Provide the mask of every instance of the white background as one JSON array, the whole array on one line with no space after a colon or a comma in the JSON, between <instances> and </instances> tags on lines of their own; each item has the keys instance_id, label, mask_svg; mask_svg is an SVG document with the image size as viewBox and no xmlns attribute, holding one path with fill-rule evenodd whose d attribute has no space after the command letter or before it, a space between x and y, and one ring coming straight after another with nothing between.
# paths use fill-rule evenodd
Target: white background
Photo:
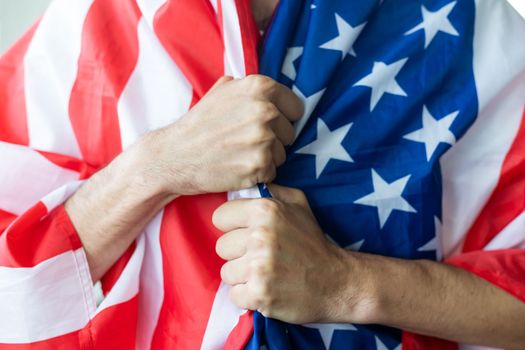
<instances>
[{"instance_id":1,"label":"white background","mask_svg":"<svg viewBox=\"0 0 525 350\"><path fill-rule=\"evenodd\" d=\"M4 52L9 47L43 12L50 0L0 0L0 53ZM507 0L513 4L518 11L525 17L525 0ZM483 1L506 1L504 0L480 0Z\"/></svg>"}]
</instances>

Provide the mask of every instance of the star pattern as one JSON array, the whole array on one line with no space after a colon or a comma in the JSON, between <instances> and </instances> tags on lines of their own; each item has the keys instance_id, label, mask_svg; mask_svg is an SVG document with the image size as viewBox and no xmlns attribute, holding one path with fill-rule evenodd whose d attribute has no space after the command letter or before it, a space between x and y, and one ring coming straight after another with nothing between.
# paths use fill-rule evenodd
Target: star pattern
<instances>
[{"instance_id":1,"label":"star pattern","mask_svg":"<svg viewBox=\"0 0 525 350\"><path fill-rule=\"evenodd\" d=\"M380 228L383 228L386 222L394 210L397 210L410 213L414 213L418 212L401 196L411 176L409 175L390 183L386 182L375 170L372 170L372 179L374 191L371 193L353 202L357 204L376 207L379 216Z\"/></svg>"},{"instance_id":2,"label":"star pattern","mask_svg":"<svg viewBox=\"0 0 525 350\"><path fill-rule=\"evenodd\" d=\"M304 105L304 113L301 119L295 123L294 128L295 128L295 132L296 138L300 134L306 123L312 114L315 108L322 97L325 91L325 89L319 91L307 97L306 97L296 85L292 86L292 91L300 98Z\"/></svg>"},{"instance_id":3,"label":"star pattern","mask_svg":"<svg viewBox=\"0 0 525 350\"><path fill-rule=\"evenodd\" d=\"M314 155L316 160L315 159L316 178L319 178L321 174L331 159L349 162L353 162L353 160L342 144L342 142L352 127L352 123L350 123L340 127L333 131L330 130L323 120L319 117L317 125L317 139L296 151L296 153L310 155Z\"/></svg>"},{"instance_id":4,"label":"star pattern","mask_svg":"<svg viewBox=\"0 0 525 350\"><path fill-rule=\"evenodd\" d=\"M293 32L286 32L291 24L287 16L276 17L272 25L282 31L269 31L268 36L273 35L264 56L262 72L278 79L293 90L305 105L305 115L294 125L297 143L287 150L288 160L279 170L277 182L304 190L328 239L348 250L415 258L442 258L439 196L443 196L438 175L427 171L475 120L475 114L461 100L475 95L475 84L469 85L472 73L463 75L456 68L445 83L440 73L448 67L450 54L472 60L472 34L463 30L474 24L472 7L455 0L444 0L438 9L421 0L416 7L379 0L359 2L359 7L347 6L347 2L319 3L310 0L302 4ZM366 326L314 324L295 332L295 325L285 325L282 334L306 349L334 349L401 350L397 333ZM396 21L408 8L412 11L414 21ZM279 335L274 331L283 326L266 319L271 325L265 335ZM433 45L446 41L447 50L433 50ZM272 65L272 55L283 58L280 66ZM410 226L409 235L399 235L399 230ZM465 82L461 90L448 82ZM424 69L432 74L418 75Z\"/></svg>"},{"instance_id":5,"label":"star pattern","mask_svg":"<svg viewBox=\"0 0 525 350\"><path fill-rule=\"evenodd\" d=\"M297 76L297 72L294 63L303 53L304 49L303 47L291 47L287 49L287 54L283 63L281 72L291 80L295 80Z\"/></svg>"},{"instance_id":6,"label":"star pattern","mask_svg":"<svg viewBox=\"0 0 525 350\"><path fill-rule=\"evenodd\" d=\"M408 57L389 64L382 62L374 62L372 72L354 84L354 86L360 86L372 88L370 107L370 111L373 111L385 93L388 93L394 95L406 97L406 93L396 80L397 76L403 67L408 62Z\"/></svg>"},{"instance_id":7,"label":"star pattern","mask_svg":"<svg viewBox=\"0 0 525 350\"><path fill-rule=\"evenodd\" d=\"M376 350L391 350L379 339L380 338L376 336L375 338L376 346ZM398 345L394 350L401 350L401 345Z\"/></svg>"},{"instance_id":8,"label":"star pattern","mask_svg":"<svg viewBox=\"0 0 525 350\"><path fill-rule=\"evenodd\" d=\"M344 60L345 56L349 54L356 57L356 53L353 48L353 44L359 35L366 24L366 23L354 27L344 20L340 15L336 13L335 15L337 30L338 28L338 36L326 42L320 46L320 48L330 50L340 51L341 55L341 60Z\"/></svg>"},{"instance_id":9,"label":"star pattern","mask_svg":"<svg viewBox=\"0 0 525 350\"><path fill-rule=\"evenodd\" d=\"M451 125L453 124L460 111L456 111L438 120L433 117L425 105L423 109L422 121L423 127L420 129L403 136L403 138L412 141L422 143L425 145L426 157L427 161L430 161L435 152L438 148L439 144L443 143L451 145L456 142L456 137L450 130Z\"/></svg>"},{"instance_id":10,"label":"star pattern","mask_svg":"<svg viewBox=\"0 0 525 350\"><path fill-rule=\"evenodd\" d=\"M417 249L418 252L422 252L435 251L436 255L436 260L441 261L443 256L441 243L439 239L441 232L441 223L439 219L440 218L434 217L435 235L432 239L422 246Z\"/></svg>"},{"instance_id":11,"label":"star pattern","mask_svg":"<svg viewBox=\"0 0 525 350\"><path fill-rule=\"evenodd\" d=\"M346 246L345 247L346 250L357 251L359 251L361 248L365 241L364 239L361 240Z\"/></svg>"},{"instance_id":12,"label":"star pattern","mask_svg":"<svg viewBox=\"0 0 525 350\"><path fill-rule=\"evenodd\" d=\"M318 330L321 336L325 349L329 349L332 341L333 336L335 331L357 331L356 327L350 324L305 324L304 327L316 329Z\"/></svg>"},{"instance_id":13,"label":"star pattern","mask_svg":"<svg viewBox=\"0 0 525 350\"><path fill-rule=\"evenodd\" d=\"M410 35L422 29L425 31L425 49L428 48L431 43L438 33L441 32L455 36L459 36L459 34L455 27L453 26L448 17L458 2L454 1L434 12L430 11L423 5L421 9L423 21L405 33L405 35Z\"/></svg>"}]
</instances>

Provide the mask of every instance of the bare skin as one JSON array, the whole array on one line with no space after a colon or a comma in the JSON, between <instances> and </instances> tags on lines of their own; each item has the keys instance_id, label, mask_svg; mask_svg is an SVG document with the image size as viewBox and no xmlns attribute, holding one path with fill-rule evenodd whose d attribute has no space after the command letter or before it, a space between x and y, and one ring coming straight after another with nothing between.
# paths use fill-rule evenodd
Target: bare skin
<instances>
[{"instance_id":1,"label":"bare skin","mask_svg":"<svg viewBox=\"0 0 525 350\"><path fill-rule=\"evenodd\" d=\"M525 349L525 334L522 329L525 322L525 304L487 282L468 272L443 264L430 261L411 261L346 251L326 239L315 219L303 192L270 184L270 190L275 198L271 199L239 200L226 203L217 209L214 215L215 226L226 233L217 242L217 254L227 261L221 271L222 280L231 286L230 298L238 307L260 311L263 315L292 323L337 323L382 324L418 333L455 341L509 349Z\"/></svg>"},{"instance_id":2,"label":"bare skin","mask_svg":"<svg viewBox=\"0 0 525 350\"><path fill-rule=\"evenodd\" d=\"M291 122L298 120L303 112L302 102L287 88L264 76L251 76L240 80L222 78L202 100L186 115L176 122L162 129L149 132L132 147L87 181L66 203L66 210L79 234L88 258L92 276L95 281L101 278L130 245L158 211L178 196L228 191L250 187L260 182L271 182L275 176L276 168L285 161L284 145L290 144L295 136Z\"/></svg>"},{"instance_id":3,"label":"bare skin","mask_svg":"<svg viewBox=\"0 0 525 350\"><path fill-rule=\"evenodd\" d=\"M251 2L252 10L254 17L259 29L264 30L267 26L270 19L276 7L280 0L252 0Z\"/></svg>"},{"instance_id":4,"label":"bare skin","mask_svg":"<svg viewBox=\"0 0 525 350\"><path fill-rule=\"evenodd\" d=\"M232 285L231 298L238 306L259 311L268 316L294 323L323 322L376 323L461 342L515 349L525 349L525 304L485 281L467 272L437 263L426 261L408 261L345 251L326 241L301 191L272 186L275 199L243 200L229 202L218 208L213 221L226 234L217 242L217 253L227 261L221 272L224 282ZM272 182L276 168L285 161L284 146L293 140L292 123L302 115L303 107L290 90L264 77L254 76L236 81L224 77L211 92L181 120L162 129L150 132L85 183L66 203L66 209L81 238L94 281L99 280L136 238L155 214L171 201L181 195L228 191L252 186L258 182ZM265 29L278 0L252 0L252 6L259 28Z\"/></svg>"}]
</instances>

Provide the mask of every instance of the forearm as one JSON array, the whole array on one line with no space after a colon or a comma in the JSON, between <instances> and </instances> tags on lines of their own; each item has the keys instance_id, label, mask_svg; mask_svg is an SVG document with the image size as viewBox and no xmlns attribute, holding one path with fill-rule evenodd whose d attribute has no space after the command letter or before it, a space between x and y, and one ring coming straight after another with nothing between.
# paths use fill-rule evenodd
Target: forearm
<instances>
[{"instance_id":1,"label":"forearm","mask_svg":"<svg viewBox=\"0 0 525 350\"><path fill-rule=\"evenodd\" d=\"M369 275L366 292L370 296L362 298L367 301L368 310L362 311L362 315L366 315L366 323L376 323L390 326L417 333L464 343L470 343L509 349L525 349L525 304L504 291L484 280L468 272L444 264L428 261L409 261L363 254L358 254L359 258L355 259L356 254L350 259L357 264L354 271Z\"/></svg>"},{"instance_id":2,"label":"forearm","mask_svg":"<svg viewBox=\"0 0 525 350\"><path fill-rule=\"evenodd\" d=\"M147 177L142 175L142 164L139 158L132 152L122 154L111 163L88 180L66 203L65 208L79 235L86 253L93 280L98 281L125 251L145 227L150 220L168 203L176 197L165 193L152 183L148 182Z\"/></svg>"}]
</instances>

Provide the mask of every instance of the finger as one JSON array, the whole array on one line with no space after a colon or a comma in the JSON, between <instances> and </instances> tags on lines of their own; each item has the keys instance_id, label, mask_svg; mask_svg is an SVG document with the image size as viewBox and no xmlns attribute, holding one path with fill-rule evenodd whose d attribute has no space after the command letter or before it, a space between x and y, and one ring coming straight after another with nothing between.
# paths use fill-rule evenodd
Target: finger
<instances>
[{"instance_id":1,"label":"finger","mask_svg":"<svg viewBox=\"0 0 525 350\"><path fill-rule=\"evenodd\" d=\"M295 131L292 125L289 120L284 117L284 115L280 115L280 116L274 119L270 124L273 131L279 140L282 144L287 146L292 144L295 138Z\"/></svg>"},{"instance_id":2,"label":"finger","mask_svg":"<svg viewBox=\"0 0 525 350\"><path fill-rule=\"evenodd\" d=\"M281 201L285 203L296 204L310 209L307 198L301 190L296 189L288 187L280 186L275 184L271 184L267 187L274 198Z\"/></svg>"},{"instance_id":3,"label":"finger","mask_svg":"<svg viewBox=\"0 0 525 350\"><path fill-rule=\"evenodd\" d=\"M216 245L216 252L222 259L227 260L231 260L239 258L246 254L249 237L249 231L246 229L237 229L227 233L219 238Z\"/></svg>"},{"instance_id":4,"label":"finger","mask_svg":"<svg viewBox=\"0 0 525 350\"><path fill-rule=\"evenodd\" d=\"M212 221L216 228L223 232L229 232L238 229L248 227L249 221L250 202L253 200L247 199L240 199L238 200L228 201L215 210L213 214Z\"/></svg>"},{"instance_id":5,"label":"finger","mask_svg":"<svg viewBox=\"0 0 525 350\"><path fill-rule=\"evenodd\" d=\"M247 284L240 284L232 286L229 293L230 299L238 308L243 309L252 310L254 311L258 309L258 305L256 301L251 295L249 288Z\"/></svg>"},{"instance_id":6,"label":"finger","mask_svg":"<svg viewBox=\"0 0 525 350\"><path fill-rule=\"evenodd\" d=\"M279 142L277 141L272 144L272 154L274 163L276 167L280 166L285 162L286 158L286 152L284 146Z\"/></svg>"},{"instance_id":7,"label":"finger","mask_svg":"<svg viewBox=\"0 0 525 350\"><path fill-rule=\"evenodd\" d=\"M206 94L207 95L211 93L218 88L228 82L234 80L234 78L230 76L222 76L224 77L220 77L208 91Z\"/></svg>"},{"instance_id":8,"label":"finger","mask_svg":"<svg viewBox=\"0 0 525 350\"><path fill-rule=\"evenodd\" d=\"M299 120L303 116L304 110L304 104L294 92L284 85L277 82L275 82L275 86L271 91L268 97L283 114L288 120L293 122Z\"/></svg>"},{"instance_id":9,"label":"finger","mask_svg":"<svg viewBox=\"0 0 525 350\"><path fill-rule=\"evenodd\" d=\"M233 286L241 284L247 283L249 275L249 268L248 259L244 257L237 259L226 262L222 267L220 272L222 281L226 284Z\"/></svg>"}]
</instances>

